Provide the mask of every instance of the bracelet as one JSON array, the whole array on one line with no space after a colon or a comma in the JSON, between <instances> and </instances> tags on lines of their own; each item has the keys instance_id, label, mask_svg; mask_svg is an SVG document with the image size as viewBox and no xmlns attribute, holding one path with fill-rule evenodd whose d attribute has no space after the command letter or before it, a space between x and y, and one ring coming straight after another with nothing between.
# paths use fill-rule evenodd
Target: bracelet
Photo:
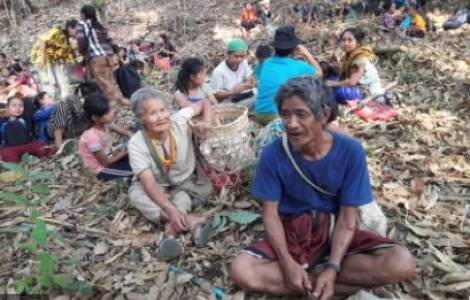
<instances>
[{"instance_id":1,"label":"bracelet","mask_svg":"<svg viewBox=\"0 0 470 300\"><path fill-rule=\"evenodd\" d=\"M332 269L338 274L340 273L341 269L339 265L330 261L329 261L324 264L324 270L328 269Z\"/></svg>"}]
</instances>

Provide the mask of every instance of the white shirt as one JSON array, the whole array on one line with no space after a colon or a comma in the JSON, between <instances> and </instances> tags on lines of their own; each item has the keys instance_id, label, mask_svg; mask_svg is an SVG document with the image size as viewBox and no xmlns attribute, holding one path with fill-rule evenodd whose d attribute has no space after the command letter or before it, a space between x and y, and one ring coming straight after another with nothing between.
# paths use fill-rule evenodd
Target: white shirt
<instances>
[{"instance_id":1,"label":"white shirt","mask_svg":"<svg viewBox=\"0 0 470 300\"><path fill-rule=\"evenodd\" d=\"M373 97L381 95L385 92L381 84L380 78L377 70L374 64L367 59L363 58L360 58L353 62L355 64L362 67L364 69L364 73L359 82L368 92L369 96Z\"/></svg>"},{"instance_id":2,"label":"white shirt","mask_svg":"<svg viewBox=\"0 0 470 300\"><path fill-rule=\"evenodd\" d=\"M235 86L244 82L252 75L252 70L248 63L246 59L239 65L237 70L234 71L229 68L225 60L220 63L214 70L212 75L210 84L213 92L216 93L220 91L227 91L231 90Z\"/></svg>"},{"instance_id":3,"label":"white shirt","mask_svg":"<svg viewBox=\"0 0 470 300\"><path fill-rule=\"evenodd\" d=\"M189 122L194 115L193 109L187 106L171 116L172 132L176 142L176 151L175 164L170 170L168 174L169 183L162 174L153 159L148 148L141 130L135 133L130 140L128 146L130 164L135 176L133 184L139 185L138 176L147 169L151 170L157 182L162 186L171 186L181 184L194 173L196 162L192 137L192 133L189 126ZM164 144L165 148L169 148L169 139Z\"/></svg>"}]
</instances>

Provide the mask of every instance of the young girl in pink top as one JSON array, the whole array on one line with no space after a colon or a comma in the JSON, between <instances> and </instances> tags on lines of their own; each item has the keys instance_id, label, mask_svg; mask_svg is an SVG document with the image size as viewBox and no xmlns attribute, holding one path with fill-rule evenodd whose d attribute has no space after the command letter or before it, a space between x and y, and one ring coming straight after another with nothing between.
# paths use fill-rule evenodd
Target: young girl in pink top
<instances>
[{"instance_id":1,"label":"young girl in pink top","mask_svg":"<svg viewBox=\"0 0 470 300\"><path fill-rule=\"evenodd\" d=\"M131 133L119 127L113 122L114 112L110 107L109 102L103 95L95 93L86 97L83 108L86 116L91 125L81 136L79 142L79 152L85 166L95 173L98 179L103 181L107 181L119 178L128 177L132 176L128 158L127 150L122 150L116 153L112 153L112 138L110 134L110 130L115 132L122 136L130 138Z\"/></svg>"}]
</instances>

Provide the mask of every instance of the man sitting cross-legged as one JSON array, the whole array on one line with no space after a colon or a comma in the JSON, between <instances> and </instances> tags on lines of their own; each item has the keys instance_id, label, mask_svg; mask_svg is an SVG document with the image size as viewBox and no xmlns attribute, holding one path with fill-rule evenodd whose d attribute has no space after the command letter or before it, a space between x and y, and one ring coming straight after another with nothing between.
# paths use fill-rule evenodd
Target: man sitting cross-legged
<instances>
[{"instance_id":1,"label":"man sitting cross-legged","mask_svg":"<svg viewBox=\"0 0 470 300\"><path fill-rule=\"evenodd\" d=\"M358 208L373 201L364 149L356 140L346 135L325 129L332 113L336 113L337 108L331 93L320 80L309 77L298 77L290 80L281 87L276 97L279 112L287 133L285 140L279 138L265 148L258 165L252 191L253 197L263 202L263 221L265 229L265 240L256 242L242 252L232 263L230 275L236 284L246 290L278 295L310 293L316 299L330 299L333 295L342 296L353 293L362 288L370 288L409 279L415 271L414 260L408 251L393 241L371 232L357 229ZM285 147L289 150L299 170L295 168ZM299 173L304 174L309 183Z\"/></svg>"}]
</instances>

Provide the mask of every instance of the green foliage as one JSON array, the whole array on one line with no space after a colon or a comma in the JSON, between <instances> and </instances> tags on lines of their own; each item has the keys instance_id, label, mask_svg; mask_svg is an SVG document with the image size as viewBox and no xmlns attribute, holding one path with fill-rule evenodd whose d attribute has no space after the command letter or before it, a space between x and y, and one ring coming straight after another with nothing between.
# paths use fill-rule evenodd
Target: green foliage
<instances>
[{"instance_id":1,"label":"green foliage","mask_svg":"<svg viewBox=\"0 0 470 300\"><path fill-rule=\"evenodd\" d=\"M29 220L21 223L19 227L9 228L11 233L18 233L20 234L29 233L28 240L19 246L33 256L38 263L38 267L34 270L32 274L18 278L14 282L13 287L18 294L38 293L42 293L46 290L53 288L60 288L73 293L78 293L89 296L92 294L92 288L85 282L72 279L65 275L56 274L63 261L65 266L77 266L79 262L64 259L48 250L48 243L52 238L63 240L63 237L58 233L49 231L46 223L42 218L43 215L40 209L49 193L48 183L52 182L53 177L50 173L39 170L32 171L16 164L10 163L2 163L3 167L8 170L19 174L21 177L14 182L16 192L0 191L0 199L9 202L24 206L29 213ZM28 166L30 157L26 155L22 157L22 163Z\"/></svg>"},{"instance_id":2,"label":"green foliage","mask_svg":"<svg viewBox=\"0 0 470 300\"><path fill-rule=\"evenodd\" d=\"M237 223L241 225L247 225L252 223L259 219L260 215L256 213L244 210L238 210L234 211L223 211L216 213L213 219L212 224L216 231L217 232L223 232L226 228L227 219L233 222Z\"/></svg>"},{"instance_id":3,"label":"green foliage","mask_svg":"<svg viewBox=\"0 0 470 300\"><path fill-rule=\"evenodd\" d=\"M48 288L52 286L52 281L55 271L55 264L54 259L51 255L44 251L39 253L39 263L40 261L39 270L38 282L42 288Z\"/></svg>"},{"instance_id":4,"label":"green foliage","mask_svg":"<svg viewBox=\"0 0 470 300\"><path fill-rule=\"evenodd\" d=\"M47 238L47 228L46 224L43 220L39 219L35 219L35 226L30 236L39 246L44 247L46 246Z\"/></svg>"},{"instance_id":5,"label":"green foliage","mask_svg":"<svg viewBox=\"0 0 470 300\"><path fill-rule=\"evenodd\" d=\"M98 9L98 8L102 8L106 6L106 0L92 0L91 3L94 7Z\"/></svg>"},{"instance_id":6,"label":"green foliage","mask_svg":"<svg viewBox=\"0 0 470 300\"><path fill-rule=\"evenodd\" d=\"M27 205L28 201L27 197L23 195L19 195L15 193L5 192L1 191L0 194L0 199L4 200L18 204L23 205Z\"/></svg>"},{"instance_id":7,"label":"green foliage","mask_svg":"<svg viewBox=\"0 0 470 300\"><path fill-rule=\"evenodd\" d=\"M20 166L20 165L12 163L7 163L5 162L1 164L6 169L15 172L23 176L23 177L27 177L29 176L29 172Z\"/></svg>"}]
</instances>

